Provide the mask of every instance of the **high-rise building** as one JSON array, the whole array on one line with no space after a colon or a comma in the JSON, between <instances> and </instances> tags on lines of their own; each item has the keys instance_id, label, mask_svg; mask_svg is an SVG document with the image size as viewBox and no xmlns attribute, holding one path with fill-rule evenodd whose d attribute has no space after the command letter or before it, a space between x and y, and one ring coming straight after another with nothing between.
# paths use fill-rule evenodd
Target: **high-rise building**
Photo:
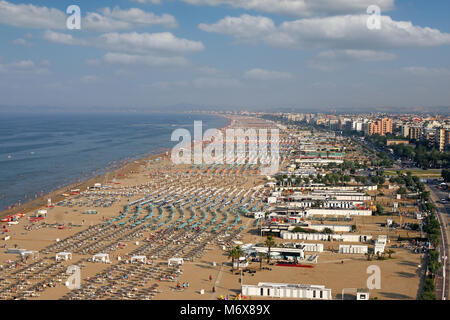
<instances>
[{"instance_id":1,"label":"high-rise building","mask_svg":"<svg viewBox=\"0 0 450 320\"><path fill-rule=\"evenodd\" d=\"M448 147L450 144L450 129L448 128L438 128L437 130L436 128L436 133L435 137L436 143L440 152L444 151L446 147Z\"/></svg>"},{"instance_id":2,"label":"high-rise building","mask_svg":"<svg viewBox=\"0 0 450 320\"><path fill-rule=\"evenodd\" d=\"M413 127L409 127L409 139L412 140L420 140L422 133L422 128L418 126L411 126Z\"/></svg>"},{"instance_id":3,"label":"high-rise building","mask_svg":"<svg viewBox=\"0 0 450 320\"><path fill-rule=\"evenodd\" d=\"M382 136L386 135L388 133L392 133L392 119L388 118L383 118L372 122L368 124L368 135L371 135L378 134Z\"/></svg>"},{"instance_id":4,"label":"high-rise building","mask_svg":"<svg viewBox=\"0 0 450 320\"><path fill-rule=\"evenodd\" d=\"M401 128L401 135L404 137L409 137L409 127L406 123L405 125L402 125Z\"/></svg>"}]
</instances>

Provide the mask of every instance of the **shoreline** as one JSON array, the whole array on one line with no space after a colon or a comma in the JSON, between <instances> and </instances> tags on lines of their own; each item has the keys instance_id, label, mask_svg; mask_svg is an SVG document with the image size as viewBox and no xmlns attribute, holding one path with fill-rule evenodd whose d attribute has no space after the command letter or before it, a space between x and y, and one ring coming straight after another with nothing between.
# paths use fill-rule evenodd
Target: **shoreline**
<instances>
[{"instance_id":1,"label":"shoreline","mask_svg":"<svg viewBox=\"0 0 450 320\"><path fill-rule=\"evenodd\" d=\"M6 210L0 211L0 218L4 218L6 216L15 214L21 212L25 214L47 206L47 199L51 199L53 204L68 198L62 194L66 193L70 194L70 190L75 189L80 189L80 191L86 190L89 186L92 187L97 182L106 180L111 175L110 179L115 178L118 182L128 174L132 173L135 169L143 164L142 161L146 161L153 160L157 158L163 158L170 155L170 148L161 148L163 151L154 155L145 156L125 163L113 171L107 172L104 174L86 178L78 182L75 182L45 194L38 198L25 203L18 207L14 207ZM228 120L228 121L224 127L218 129L221 130L225 129L231 125L232 119L225 115L221 115L217 114L216 116L222 117ZM156 150L148 152L156 152Z\"/></svg>"}]
</instances>

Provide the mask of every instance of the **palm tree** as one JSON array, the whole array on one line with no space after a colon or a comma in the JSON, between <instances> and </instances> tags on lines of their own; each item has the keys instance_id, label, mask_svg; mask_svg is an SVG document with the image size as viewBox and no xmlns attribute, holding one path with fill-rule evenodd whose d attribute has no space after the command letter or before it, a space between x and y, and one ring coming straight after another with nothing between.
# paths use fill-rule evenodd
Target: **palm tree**
<instances>
[{"instance_id":1,"label":"palm tree","mask_svg":"<svg viewBox=\"0 0 450 320\"><path fill-rule=\"evenodd\" d=\"M234 263L236 255L236 249L234 248L230 250L229 249L228 256L228 257L232 259L232 270L234 270Z\"/></svg>"},{"instance_id":2,"label":"palm tree","mask_svg":"<svg viewBox=\"0 0 450 320\"><path fill-rule=\"evenodd\" d=\"M235 251L236 249L236 258L238 259L243 256L244 256L244 252L240 246L236 246Z\"/></svg>"},{"instance_id":3,"label":"palm tree","mask_svg":"<svg viewBox=\"0 0 450 320\"><path fill-rule=\"evenodd\" d=\"M262 268L262 264L263 260L266 256L266 254L262 252L258 253L258 254L260 265L260 271Z\"/></svg>"},{"instance_id":4,"label":"palm tree","mask_svg":"<svg viewBox=\"0 0 450 320\"><path fill-rule=\"evenodd\" d=\"M232 268L234 271L234 263L236 259L239 261L239 258L243 256L244 254L243 250L239 247L241 246L236 246L236 247L230 250L228 254L228 258L229 256L232 260Z\"/></svg>"},{"instance_id":5,"label":"palm tree","mask_svg":"<svg viewBox=\"0 0 450 320\"><path fill-rule=\"evenodd\" d=\"M267 259L268 263L270 263L271 255L271 248L275 245L275 241L274 241L272 236L270 234L265 241L264 243L267 248L268 246L268 250Z\"/></svg>"}]
</instances>

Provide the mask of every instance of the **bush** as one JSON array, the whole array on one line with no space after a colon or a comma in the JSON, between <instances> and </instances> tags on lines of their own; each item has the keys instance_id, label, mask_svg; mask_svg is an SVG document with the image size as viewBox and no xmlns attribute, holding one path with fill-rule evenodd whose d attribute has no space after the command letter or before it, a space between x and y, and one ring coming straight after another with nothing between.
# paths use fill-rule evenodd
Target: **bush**
<instances>
[{"instance_id":1,"label":"bush","mask_svg":"<svg viewBox=\"0 0 450 320\"><path fill-rule=\"evenodd\" d=\"M317 231L312 229L310 229L299 227L295 227L292 231L292 232L297 233L317 233Z\"/></svg>"},{"instance_id":2,"label":"bush","mask_svg":"<svg viewBox=\"0 0 450 320\"><path fill-rule=\"evenodd\" d=\"M422 300L437 300L437 298L435 292L427 291L422 293Z\"/></svg>"}]
</instances>

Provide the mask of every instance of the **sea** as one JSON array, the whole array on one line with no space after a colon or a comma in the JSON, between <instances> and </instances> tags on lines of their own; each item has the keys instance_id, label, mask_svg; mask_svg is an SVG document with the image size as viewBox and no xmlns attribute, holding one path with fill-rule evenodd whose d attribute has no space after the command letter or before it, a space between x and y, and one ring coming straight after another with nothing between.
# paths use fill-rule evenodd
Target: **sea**
<instances>
[{"instance_id":1,"label":"sea","mask_svg":"<svg viewBox=\"0 0 450 320\"><path fill-rule=\"evenodd\" d=\"M64 113L50 114L24 114L2 113L0 117L0 211L25 203L43 195L73 183L82 181L116 168L120 165L141 158L160 153L178 144L171 141L171 133L178 128L188 129L193 137L194 121L202 121L203 129L224 127L228 122L226 118L219 116L202 114L148 113L144 114L128 113L105 113L75 114Z\"/></svg>"}]
</instances>

